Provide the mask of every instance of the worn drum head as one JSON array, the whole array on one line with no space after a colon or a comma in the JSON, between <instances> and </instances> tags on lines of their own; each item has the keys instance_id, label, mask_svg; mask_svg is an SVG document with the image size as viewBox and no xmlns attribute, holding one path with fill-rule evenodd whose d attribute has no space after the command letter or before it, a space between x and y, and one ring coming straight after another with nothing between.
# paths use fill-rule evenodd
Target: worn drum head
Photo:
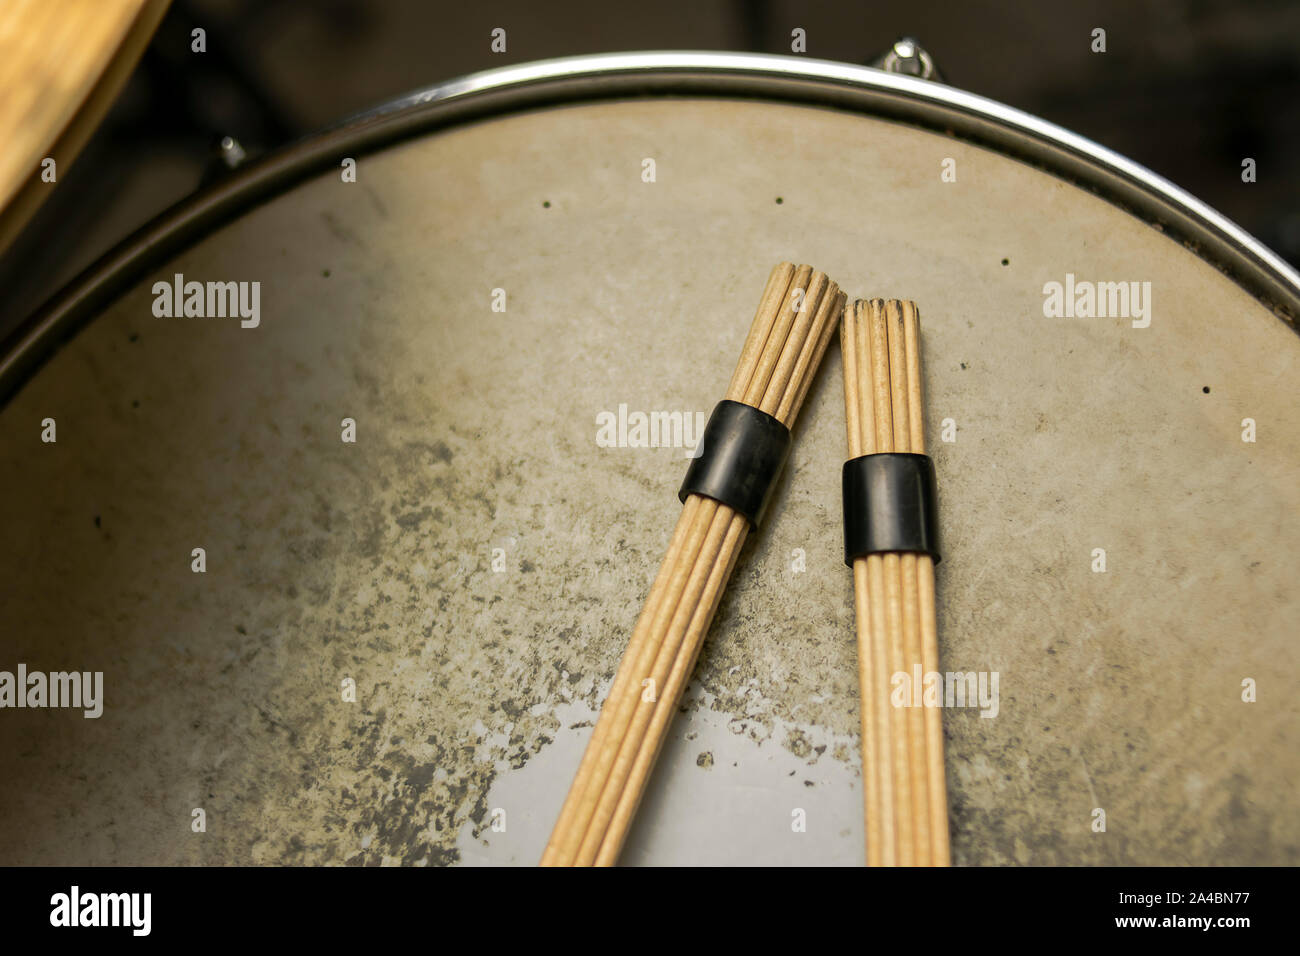
<instances>
[{"instance_id":1,"label":"worn drum head","mask_svg":"<svg viewBox=\"0 0 1300 956\"><path fill-rule=\"evenodd\" d=\"M943 711L954 863L1294 863L1298 852L1295 545L1300 538L1295 329L1234 277L1142 219L1073 182L987 146L855 110L766 99L692 95L569 101L460 122L357 157L355 183L331 166L153 265L30 378L0 412L3 671L102 673L96 708L14 707L0 713L0 859L10 863L536 863L674 524L691 435L726 387L770 266L781 260L815 263L852 295L914 299L921 311L928 445L938 469L944 559L937 575L941 669L972 676L973 697ZM852 578L843 565L839 473L847 453L839 351L833 345L796 426L792 453L764 525L743 552L622 858L625 863L860 863L864 860ZM178 273L185 281L246 283L245 316L164 316ZM658 446L636 423L659 412Z\"/></svg>"}]
</instances>

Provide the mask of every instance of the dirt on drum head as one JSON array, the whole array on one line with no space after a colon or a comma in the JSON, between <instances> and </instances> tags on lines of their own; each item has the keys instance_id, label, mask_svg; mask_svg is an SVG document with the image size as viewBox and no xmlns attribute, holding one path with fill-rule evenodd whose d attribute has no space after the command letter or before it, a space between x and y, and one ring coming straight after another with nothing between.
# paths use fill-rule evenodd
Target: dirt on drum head
<instances>
[{"instance_id":1,"label":"dirt on drum head","mask_svg":"<svg viewBox=\"0 0 1300 956\"><path fill-rule=\"evenodd\" d=\"M443 863L537 860L678 512L683 450L597 446L596 415L620 406L708 411L730 373L767 268L781 258L815 262L853 293L914 299L923 311L928 442L941 481L944 560L937 573L942 667L1000 674L997 716L957 707L944 714L954 863L1296 863L1300 834L1293 787L1300 744L1293 562L1300 512L1294 469L1300 433L1288 382L1300 354L1296 333L1194 254L1115 207L1026 165L940 135L844 112L759 102L697 99L608 102L523 113L425 137L360 160L355 184L328 173L243 216L151 275L75 338L0 413L4 669L103 671L103 715L8 710L0 724L0 860L11 863ZM852 581L843 566L839 482L845 447L837 346L833 346L804 408L768 523L743 552L651 788L695 801L648 798L626 848L630 862L862 862ZM150 282L175 275L261 283L260 323L153 315ZM1046 317L1042 287L1070 275L1093 282L1151 282L1146 328L1121 317ZM791 834L791 808L809 811L807 833ZM44 418L58 421L57 443L39 441ZM1245 678L1259 682L1258 703L1241 701ZM642 181L642 158L656 159L656 181ZM1258 423L1257 441L1241 441L1244 418Z\"/></svg>"}]
</instances>

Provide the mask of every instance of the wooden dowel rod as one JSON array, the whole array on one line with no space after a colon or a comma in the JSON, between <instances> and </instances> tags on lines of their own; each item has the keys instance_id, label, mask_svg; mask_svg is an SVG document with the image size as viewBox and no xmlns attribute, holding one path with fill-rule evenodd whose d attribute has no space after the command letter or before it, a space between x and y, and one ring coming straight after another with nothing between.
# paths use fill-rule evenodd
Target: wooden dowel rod
<instances>
[{"instance_id":1,"label":"wooden dowel rod","mask_svg":"<svg viewBox=\"0 0 1300 956\"><path fill-rule=\"evenodd\" d=\"M789 390L774 415L792 428L823 359L824 355L840 324L835 317L844 315L847 298L843 292L833 295L828 295L823 298L816 324L824 331L817 337L810 336L808 340L812 347L802 351L792 379L798 383L798 388Z\"/></svg>"},{"instance_id":2,"label":"wooden dowel rod","mask_svg":"<svg viewBox=\"0 0 1300 956\"><path fill-rule=\"evenodd\" d=\"M766 346L782 301L786 295L794 276L795 267L787 262L781 262L771 271L740 357L724 397L730 400L741 401L759 360Z\"/></svg>"},{"instance_id":3,"label":"wooden dowel rod","mask_svg":"<svg viewBox=\"0 0 1300 956\"><path fill-rule=\"evenodd\" d=\"M760 409L779 418L778 412L785 398L801 356L806 350L810 354L815 348L816 336L810 336L818 310L824 300L829 280L822 272L812 272L803 293L799 295L787 341L780 354L772 375L757 405Z\"/></svg>"},{"instance_id":4,"label":"wooden dowel rod","mask_svg":"<svg viewBox=\"0 0 1300 956\"><path fill-rule=\"evenodd\" d=\"M796 268L791 283L782 300L774 326L750 380L738 400L756 407L760 407L797 315L793 308L796 301L803 298L813 271L811 267L802 265Z\"/></svg>"},{"instance_id":5,"label":"wooden dowel rod","mask_svg":"<svg viewBox=\"0 0 1300 956\"><path fill-rule=\"evenodd\" d=\"M942 709L936 706L924 709L931 840L933 866L948 866L950 862L948 814L943 749ZM913 303L906 301L903 305L908 377L910 435L913 452L925 454L925 445L920 354L919 316ZM939 673L934 560L930 555L919 555L917 559L922 661L923 673Z\"/></svg>"}]
</instances>

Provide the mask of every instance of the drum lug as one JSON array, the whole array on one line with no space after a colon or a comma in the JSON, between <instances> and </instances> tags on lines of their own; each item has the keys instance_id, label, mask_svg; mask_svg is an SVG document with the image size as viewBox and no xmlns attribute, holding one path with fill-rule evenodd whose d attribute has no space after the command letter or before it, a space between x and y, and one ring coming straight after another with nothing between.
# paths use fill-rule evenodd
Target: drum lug
<instances>
[{"instance_id":1,"label":"drum lug","mask_svg":"<svg viewBox=\"0 0 1300 956\"><path fill-rule=\"evenodd\" d=\"M904 37L896 41L886 53L868 62L869 66L888 72L910 75L937 82L943 82L943 78L929 53L914 38Z\"/></svg>"},{"instance_id":2,"label":"drum lug","mask_svg":"<svg viewBox=\"0 0 1300 956\"><path fill-rule=\"evenodd\" d=\"M246 152L241 143L231 135L221 137L216 149L217 156L226 169L233 170L239 167L246 158Z\"/></svg>"},{"instance_id":3,"label":"drum lug","mask_svg":"<svg viewBox=\"0 0 1300 956\"><path fill-rule=\"evenodd\" d=\"M247 160L246 148L232 135L224 135L212 140L201 181L201 186L209 185L228 176L240 168Z\"/></svg>"}]
</instances>

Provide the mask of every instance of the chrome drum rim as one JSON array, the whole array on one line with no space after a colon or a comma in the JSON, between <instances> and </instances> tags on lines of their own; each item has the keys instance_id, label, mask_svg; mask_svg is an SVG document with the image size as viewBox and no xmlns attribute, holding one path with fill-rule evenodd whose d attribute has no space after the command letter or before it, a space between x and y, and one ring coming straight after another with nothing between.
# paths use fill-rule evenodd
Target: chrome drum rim
<instances>
[{"instance_id":1,"label":"chrome drum rim","mask_svg":"<svg viewBox=\"0 0 1300 956\"><path fill-rule=\"evenodd\" d=\"M1154 172L1084 137L1005 104L929 80L841 62L762 54L699 52L643 52L594 55L539 61L476 73L405 95L270 153L179 202L141 227L80 273L18 327L0 349L0 402L6 401L65 342L148 272L254 206L325 170L336 168L343 157L373 153L403 140L467 122L555 105L652 95L747 98L833 108L943 132L1025 162L1094 193L1160 230L1227 275L1294 328L1300 313L1300 273L1240 226Z\"/></svg>"}]
</instances>

